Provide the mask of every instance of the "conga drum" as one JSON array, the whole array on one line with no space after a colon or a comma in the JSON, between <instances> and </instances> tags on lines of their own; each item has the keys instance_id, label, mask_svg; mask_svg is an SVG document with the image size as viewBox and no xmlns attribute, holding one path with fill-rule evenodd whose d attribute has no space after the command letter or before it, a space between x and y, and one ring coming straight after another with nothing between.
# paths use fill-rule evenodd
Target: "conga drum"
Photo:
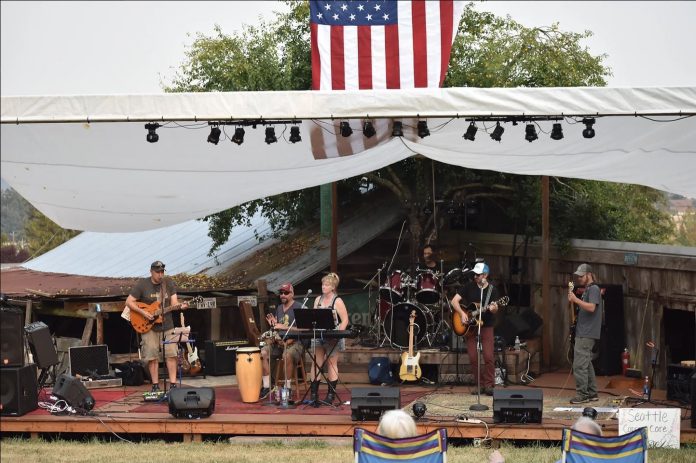
<instances>
[{"instance_id":1,"label":"conga drum","mask_svg":"<svg viewBox=\"0 0 696 463\"><path fill-rule=\"evenodd\" d=\"M260 349L256 347L245 347L237 349L236 356L236 373L239 389L241 394L242 402L249 403L258 402L262 383L262 370Z\"/></svg>"}]
</instances>

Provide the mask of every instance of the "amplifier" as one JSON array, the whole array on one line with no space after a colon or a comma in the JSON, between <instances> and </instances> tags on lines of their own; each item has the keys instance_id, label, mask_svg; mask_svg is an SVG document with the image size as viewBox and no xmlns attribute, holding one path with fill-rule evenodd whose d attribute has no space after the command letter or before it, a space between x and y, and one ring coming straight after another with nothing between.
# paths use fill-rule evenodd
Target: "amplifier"
<instances>
[{"instance_id":1,"label":"amplifier","mask_svg":"<svg viewBox=\"0 0 696 463\"><path fill-rule=\"evenodd\" d=\"M351 396L351 418L355 421L378 421L384 411L401 408L400 388L380 387L357 387L352 389Z\"/></svg>"},{"instance_id":2,"label":"amplifier","mask_svg":"<svg viewBox=\"0 0 696 463\"><path fill-rule=\"evenodd\" d=\"M213 376L232 375L236 373L236 352L239 347L243 347L251 345L246 339L240 340L218 341L205 341L203 347L205 355L204 358L205 361L204 374Z\"/></svg>"},{"instance_id":3,"label":"amplifier","mask_svg":"<svg viewBox=\"0 0 696 463\"><path fill-rule=\"evenodd\" d=\"M689 403L691 399L691 378L696 371L694 368L682 366L679 364L669 364L667 372L667 399L687 403Z\"/></svg>"},{"instance_id":4,"label":"amplifier","mask_svg":"<svg viewBox=\"0 0 696 463\"><path fill-rule=\"evenodd\" d=\"M180 387L170 390L169 395L169 413L176 418L182 418L195 419L208 417L213 414L215 407L215 393L214 389L209 387L193 388Z\"/></svg>"},{"instance_id":5,"label":"amplifier","mask_svg":"<svg viewBox=\"0 0 696 463\"><path fill-rule=\"evenodd\" d=\"M72 376L96 377L109 375L109 355L107 345L103 344L102 345L69 347L69 371Z\"/></svg>"},{"instance_id":6,"label":"amplifier","mask_svg":"<svg viewBox=\"0 0 696 463\"><path fill-rule=\"evenodd\" d=\"M543 401L543 391L540 389L507 389L501 390L495 387L493 395L493 417L494 423L541 423L542 419Z\"/></svg>"}]
</instances>

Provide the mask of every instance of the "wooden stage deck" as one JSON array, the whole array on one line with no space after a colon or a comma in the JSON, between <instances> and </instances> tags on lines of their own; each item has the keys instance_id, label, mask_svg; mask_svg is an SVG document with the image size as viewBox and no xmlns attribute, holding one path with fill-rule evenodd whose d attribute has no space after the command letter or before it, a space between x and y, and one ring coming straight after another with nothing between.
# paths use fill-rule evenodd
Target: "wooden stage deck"
<instances>
[{"instance_id":1,"label":"wooden stage deck","mask_svg":"<svg viewBox=\"0 0 696 463\"><path fill-rule=\"evenodd\" d=\"M44 411L31 413L20 417L1 417L0 422L0 435L5 436L19 433L32 437L46 435L91 434L104 435L114 433L124 437L131 436L161 438L165 435L188 442L223 436L351 436L356 426L374 430L377 423L351 421L350 405L343 405L334 409L322 407L318 413L314 408L302 405L290 412L268 404L265 410L252 413L241 411L229 412L231 405L218 400L215 413L210 417L201 419L178 419L169 415L167 405L162 403L160 412L136 412L144 405L139 396L149 385L137 387L108 388L122 391L126 397L106 403L97 402L93 416L54 416ZM490 409L484 412L469 412L467 407L477 399L470 394L471 386L449 385L401 385L402 405L410 411L410 398L417 397L429 406L425 417L417 421L419 430L425 432L436 428L445 427L451 439L478 439L489 437L495 440L525 440L560 441L563 428L568 426L580 415L579 411L562 414L550 411L555 406L571 407L567 400L574 395L572 375L567 372L545 374L535 380L530 387L541 388L544 394L544 414L541 424L493 424L492 397L482 396L481 402L489 405ZM599 377L601 403L614 403L632 394L629 388L634 387L623 378ZM209 377L184 378L184 386L235 390L236 377L232 376ZM690 409L682 408L681 443L696 443L696 430L690 427ZM598 420L607 435L617 435L618 422L614 417L600 415ZM485 423L462 423L455 419L460 414L478 417ZM661 404L665 391L655 391L653 398ZM448 403L436 405L436 396L447 399ZM338 390L347 401L346 388ZM349 384L345 387L363 386L367 384ZM516 389L525 389L527 386L509 386Z\"/></svg>"}]
</instances>

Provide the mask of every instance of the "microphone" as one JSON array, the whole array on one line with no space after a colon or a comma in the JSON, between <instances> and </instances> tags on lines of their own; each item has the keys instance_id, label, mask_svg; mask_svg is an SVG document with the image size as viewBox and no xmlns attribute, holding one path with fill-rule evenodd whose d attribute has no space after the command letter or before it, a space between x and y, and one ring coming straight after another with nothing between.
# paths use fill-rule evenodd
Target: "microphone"
<instances>
[{"instance_id":1,"label":"microphone","mask_svg":"<svg viewBox=\"0 0 696 463\"><path fill-rule=\"evenodd\" d=\"M302 306L301 308L305 308L306 303L309 297L312 292L311 288L310 290L309 288L308 291L303 301Z\"/></svg>"}]
</instances>

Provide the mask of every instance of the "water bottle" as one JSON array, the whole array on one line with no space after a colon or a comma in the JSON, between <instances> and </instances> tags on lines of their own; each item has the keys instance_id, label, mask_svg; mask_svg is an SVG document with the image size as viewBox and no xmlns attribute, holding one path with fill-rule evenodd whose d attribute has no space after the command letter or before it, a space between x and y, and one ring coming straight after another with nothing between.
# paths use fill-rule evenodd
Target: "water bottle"
<instances>
[{"instance_id":1,"label":"water bottle","mask_svg":"<svg viewBox=\"0 0 696 463\"><path fill-rule=\"evenodd\" d=\"M289 389L286 387L284 385L281 389L281 406L284 407L288 407L289 405Z\"/></svg>"},{"instance_id":2,"label":"water bottle","mask_svg":"<svg viewBox=\"0 0 696 463\"><path fill-rule=\"evenodd\" d=\"M646 376L644 381L643 390L643 400L648 401L650 397L650 383L649 378L650 377Z\"/></svg>"},{"instance_id":3,"label":"water bottle","mask_svg":"<svg viewBox=\"0 0 696 463\"><path fill-rule=\"evenodd\" d=\"M520 336L516 336L514 345L514 349L516 352L520 352L521 348L521 343L519 337Z\"/></svg>"}]
</instances>

